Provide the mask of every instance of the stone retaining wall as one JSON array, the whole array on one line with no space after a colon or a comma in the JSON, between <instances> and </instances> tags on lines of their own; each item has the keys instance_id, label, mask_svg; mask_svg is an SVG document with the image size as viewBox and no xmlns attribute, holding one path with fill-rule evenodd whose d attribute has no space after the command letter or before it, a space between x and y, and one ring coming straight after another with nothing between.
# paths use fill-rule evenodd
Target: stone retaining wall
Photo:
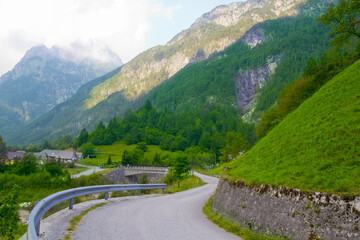
<instances>
[{"instance_id":1,"label":"stone retaining wall","mask_svg":"<svg viewBox=\"0 0 360 240\"><path fill-rule=\"evenodd\" d=\"M102 174L112 181L112 182L117 183L132 184L137 183L139 178L144 174L146 174L148 182L149 183L159 183L164 176L165 176L165 172L153 173L146 173L147 172L142 173L127 175L125 175L124 171L125 170L121 168Z\"/></svg>"},{"instance_id":2,"label":"stone retaining wall","mask_svg":"<svg viewBox=\"0 0 360 240\"><path fill-rule=\"evenodd\" d=\"M282 235L292 239L327 239L331 240L340 239L360 239L360 197L343 197L333 194L322 193L316 192L312 193L302 192L298 190L284 187L274 187L265 185L255 186L247 186L241 181L231 181L227 179L221 179L214 197L212 206L215 211L227 217L236 221L243 226L249 227L257 232Z\"/></svg>"}]
</instances>

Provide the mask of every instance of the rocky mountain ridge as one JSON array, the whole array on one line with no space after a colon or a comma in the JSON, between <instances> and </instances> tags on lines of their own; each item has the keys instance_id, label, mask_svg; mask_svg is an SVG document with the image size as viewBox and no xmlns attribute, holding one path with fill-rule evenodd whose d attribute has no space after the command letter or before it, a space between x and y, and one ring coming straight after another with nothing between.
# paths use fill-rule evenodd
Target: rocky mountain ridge
<instances>
[{"instance_id":1,"label":"rocky mountain ridge","mask_svg":"<svg viewBox=\"0 0 360 240\"><path fill-rule=\"evenodd\" d=\"M250 0L245 2L236 2L228 5L217 7L212 11L203 15L188 29L181 32L165 45L156 47L144 52L125 65L120 73L96 87L90 93L91 97L86 102L86 108L91 108L108 98L112 93L121 92L124 97L129 100L133 100L143 94L147 93L152 89L171 77L186 65L193 62L205 59L212 55L213 53L221 51L236 41L251 27L258 22L283 16L289 16L297 14L299 4L305 0Z\"/></svg>"}]
</instances>

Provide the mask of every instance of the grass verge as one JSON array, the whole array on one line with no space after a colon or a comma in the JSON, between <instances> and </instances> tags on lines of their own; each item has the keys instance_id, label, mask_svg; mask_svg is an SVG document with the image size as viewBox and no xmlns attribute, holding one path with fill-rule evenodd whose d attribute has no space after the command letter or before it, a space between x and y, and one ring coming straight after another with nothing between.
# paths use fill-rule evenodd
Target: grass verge
<instances>
[{"instance_id":1,"label":"grass verge","mask_svg":"<svg viewBox=\"0 0 360 240\"><path fill-rule=\"evenodd\" d=\"M189 177L180 182L180 186L178 186L178 182L175 182L167 186L165 190L165 193L174 193L191 189L197 187L205 185L205 184L199 177L192 175L189 176Z\"/></svg>"},{"instance_id":2,"label":"grass verge","mask_svg":"<svg viewBox=\"0 0 360 240\"><path fill-rule=\"evenodd\" d=\"M83 211L78 215L73 217L70 221L70 224L67 229L68 233L63 239L68 240L73 239L72 236L72 235L76 230L78 226L81 222L81 221L84 217L86 215L91 211L95 209L103 206L109 203L107 202L105 203L101 203L93 206L88 209L87 209Z\"/></svg>"},{"instance_id":3,"label":"grass verge","mask_svg":"<svg viewBox=\"0 0 360 240\"><path fill-rule=\"evenodd\" d=\"M69 172L70 175L78 174L84 171L88 170L88 169L87 167L77 166L73 168L69 168L65 169Z\"/></svg>"},{"instance_id":4,"label":"grass verge","mask_svg":"<svg viewBox=\"0 0 360 240\"><path fill-rule=\"evenodd\" d=\"M203 208L203 212L204 212L208 219L226 231L231 233L242 238L244 240L285 240L287 239L283 237L273 236L269 236L256 233L255 233L248 228L242 227L238 224L235 222L225 218L221 215L217 213L212 211L212 205L213 197L211 197L204 206Z\"/></svg>"}]
</instances>

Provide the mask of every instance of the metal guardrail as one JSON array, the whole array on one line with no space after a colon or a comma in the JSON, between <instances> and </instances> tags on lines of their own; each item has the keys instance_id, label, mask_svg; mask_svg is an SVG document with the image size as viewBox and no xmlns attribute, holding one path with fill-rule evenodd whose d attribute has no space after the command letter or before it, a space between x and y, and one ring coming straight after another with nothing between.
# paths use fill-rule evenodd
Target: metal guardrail
<instances>
[{"instance_id":1,"label":"metal guardrail","mask_svg":"<svg viewBox=\"0 0 360 240\"><path fill-rule=\"evenodd\" d=\"M38 202L38 203L31 212L29 216L29 220L27 234L27 240L37 240L40 230L40 221L42 216L52 207L61 202L66 200L70 200L69 205L69 209L73 209L73 198L89 194L105 192L105 199L108 199L108 192L120 191L129 190L138 190L138 194L140 196L141 190L154 189L160 189L164 190L166 188L166 184L121 184L117 185L103 185L84 187L77 188L65 190L51 195L45 198Z\"/></svg>"}]
</instances>

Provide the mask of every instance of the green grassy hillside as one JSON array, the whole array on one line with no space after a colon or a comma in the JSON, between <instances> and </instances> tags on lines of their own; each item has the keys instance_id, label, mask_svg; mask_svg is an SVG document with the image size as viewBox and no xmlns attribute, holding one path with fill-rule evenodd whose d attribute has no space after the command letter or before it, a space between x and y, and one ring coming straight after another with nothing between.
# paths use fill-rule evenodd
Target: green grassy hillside
<instances>
[{"instance_id":1,"label":"green grassy hillside","mask_svg":"<svg viewBox=\"0 0 360 240\"><path fill-rule=\"evenodd\" d=\"M280 185L305 190L360 194L360 62L359 60L335 77L325 85L321 89L289 115L265 137L247 153L229 164L229 168L224 173L232 178L243 179L250 183Z\"/></svg>"},{"instance_id":2,"label":"green grassy hillside","mask_svg":"<svg viewBox=\"0 0 360 240\"><path fill-rule=\"evenodd\" d=\"M100 152L96 153L96 158L87 159L83 159L79 160L79 162L86 165L97 166L103 165L103 164L107 162L109 156L111 156L112 163L113 162L121 162L123 152L126 150L129 151L133 150L136 148L136 144L131 145L127 145L123 143L119 142L117 142L111 145L106 145L96 146L96 149ZM155 154L159 154L161 156L169 155L169 157L171 153L170 151L162 150L159 146L153 145L147 145L148 149L147 150L144 154L145 161L147 161L149 166L154 158Z\"/></svg>"}]
</instances>

